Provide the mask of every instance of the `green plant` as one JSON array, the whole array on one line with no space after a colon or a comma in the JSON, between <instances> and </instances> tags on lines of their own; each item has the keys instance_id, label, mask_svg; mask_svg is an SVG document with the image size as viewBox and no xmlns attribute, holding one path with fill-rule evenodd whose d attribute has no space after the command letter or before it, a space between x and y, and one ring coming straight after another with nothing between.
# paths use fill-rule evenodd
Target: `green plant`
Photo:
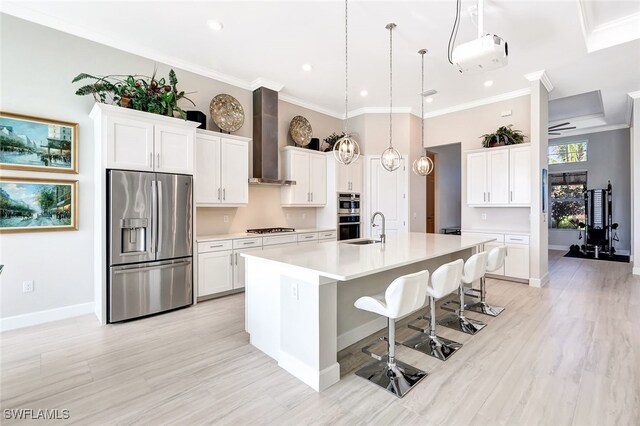
<instances>
[{"instance_id":1,"label":"green plant","mask_svg":"<svg viewBox=\"0 0 640 426\"><path fill-rule=\"evenodd\" d=\"M482 146L486 148L493 146L500 145L507 145L518 144L523 143L525 137L521 131L512 129L513 124L506 126L502 126L497 129L494 133L490 133L482 135L481 138L483 137Z\"/></svg>"},{"instance_id":2,"label":"green plant","mask_svg":"<svg viewBox=\"0 0 640 426\"><path fill-rule=\"evenodd\" d=\"M323 139L323 142L328 145L328 146L329 147L325 150L328 151L332 150L335 143L346 135L344 132L337 134L335 132Z\"/></svg>"},{"instance_id":3,"label":"green plant","mask_svg":"<svg viewBox=\"0 0 640 426\"><path fill-rule=\"evenodd\" d=\"M178 106L178 101L184 99L195 105L190 99L185 96L185 92L177 89L178 80L172 68L169 73L169 82L163 77L156 80L156 70L152 76L138 75L116 75L96 76L85 73L81 73L73 79L72 83L87 79L95 79L93 83L85 85L77 89L75 94L80 96L92 95L97 102L116 104L122 107L173 117L176 112L181 118L186 119L186 112Z\"/></svg>"}]
</instances>

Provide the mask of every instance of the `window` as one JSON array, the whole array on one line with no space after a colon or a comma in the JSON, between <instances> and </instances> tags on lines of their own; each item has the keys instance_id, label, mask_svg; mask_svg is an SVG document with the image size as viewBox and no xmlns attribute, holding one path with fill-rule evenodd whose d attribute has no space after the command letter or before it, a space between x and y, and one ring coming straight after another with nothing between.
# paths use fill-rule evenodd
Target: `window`
<instances>
[{"instance_id":1,"label":"window","mask_svg":"<svg viewBox=\"0 0 640 426\"><path fill-rule=\"evenodd\" d=\"M554 173L549 173L549 192L550 196L551 218L550 227L553 229L578 229L578 222L584 222L585 217L584 191L587 184L587 171L580 171L578 172Z\"/></svg>"},{"instance_id":2,"label":"window","mask_svg":"<svg viewBox=\"0 0 640 426\"><path fill-rule=\"evenodd\" d=\"M572 142L554 145L550 145L548 148L548 160L549 164L560 164L580 162L587 162L587 141L578 141L576 142Z\"/></svg>"}]
</instances>

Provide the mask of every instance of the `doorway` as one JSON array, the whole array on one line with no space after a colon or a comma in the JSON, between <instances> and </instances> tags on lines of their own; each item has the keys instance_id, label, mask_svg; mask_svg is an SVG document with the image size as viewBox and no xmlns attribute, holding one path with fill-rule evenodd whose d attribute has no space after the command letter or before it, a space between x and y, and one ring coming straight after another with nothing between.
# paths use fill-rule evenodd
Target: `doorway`
<instances>
[{"instance_id":1,"label":"doorway","mask_svg":"<svg viewBox=\"0 0 640 426\"><path fill-rule=\"evenodd\" d=\"M367 168L367 210L361 218L366 224L366 235L372 238L378 238L382 230L380 226L372 227L370 218L374 212L379 211L385 215L387 234L402 232L408 232L408 219L407 214L408 210L406 189L408 185L408 178L406 168L407 158L403 156L400 168L392 172L385 170L380 163L380 156L367 156L368 163Z\"/></svg>"},{"instance_id":2,"label":"doorway","mask_svg":"<svg viewBox=\"0 0 640 426\"><path fill-rule=\"evenodd\" d=\"M435 206L436 200L436 190L435 192L436 184L437 165L436 161L437 157L435 153L427 150L427 157L431 159L434 167L431 173L426 178L427 203L426 210L426 233L435 233L435 220L436 210Z\"/></svg>"}]
</instances>

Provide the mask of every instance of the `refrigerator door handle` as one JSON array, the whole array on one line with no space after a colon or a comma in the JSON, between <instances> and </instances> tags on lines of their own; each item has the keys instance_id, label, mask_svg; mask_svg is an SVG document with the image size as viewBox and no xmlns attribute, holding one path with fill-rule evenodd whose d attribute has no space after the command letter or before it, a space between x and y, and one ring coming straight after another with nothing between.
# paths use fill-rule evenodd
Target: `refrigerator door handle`
<instances>
[{"instance_id":1,"label":"refrigerator door handle","mask_svg":"<svg viewBox=\"0 0 640 426\"><path fill-rule=\"evenodd\" d=\"M117 269L114 270L112 274L116 275L131 272L133 271L138 272L171 268L185 264L188 264L192 261L188 260L184 260L177 262L164 264L156 266L136 267L132 267Z\"/></svg>"},{"instance_id":2,"label":"refrigerator door handle","mask_svg":"<svg viewBox=\"0 0 640 426\"><path fill-rule=\"evenodd\" d=\"M156 217L158 209L157 206L157 192L156 190L158 181L152 179L151 184L151 215L150 213L151 221L151 238L150 251L156 254L157 250L157 217Z\"/></svg>"},{"instance_id":3,"label":"refrigerator door handle","mask_svg":"<svg viewBox=\"0 0 640 426\"><path fill-rule=\"evenodd\" d=\"M157 227L156 232L157 236L156 251L159 252L162 250L161 244L163 236L162 234L163 224L163 216L162 212L163 208L163 196L162 181L158 180L157 183L158 202L157 215L157 222L156 220Z\"/></svg>"}]
</instances>

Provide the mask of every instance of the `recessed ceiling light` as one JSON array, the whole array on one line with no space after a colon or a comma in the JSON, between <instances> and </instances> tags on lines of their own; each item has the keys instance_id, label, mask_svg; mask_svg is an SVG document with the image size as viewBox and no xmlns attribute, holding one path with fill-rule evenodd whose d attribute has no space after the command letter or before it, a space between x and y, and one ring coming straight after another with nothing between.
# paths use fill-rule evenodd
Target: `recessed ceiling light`
<instances>
[{"instance_id":1,"label":"recessed ceiling light","mask_svg":"<svg viewBox=\"0 0 640 426\"><path fill-rule=\"evenodd\" d=\"M433 98L432 97L428 97L425 99L427 103L429 103L433 102Z\"/></svg>"},{"instance_id":2,"label":"recessed ceiling light","mask_svg":"<svg viewBox=\"0 0 640 426\"><path fill-rule=\"evenodd\" d=\"M366 90L362 90L360 93L360 94L362 97L366 97L368 95L368 91Z\"/></svg>"},{"instance_id":3,"label":"recessed ceiling light","mask_svg":"<svg viewBox=\"0 0 640 426\"><path fill-rule=\"evenodd\" d=\"M217 21L213 20L209 20L208 23L209 26L212 30L217 31L221 31L223 28L223 24Z\"/></svg>"},{"instance_id":4,"label":"recessed ceiling light","mask_svg":"<svg viewBox=\"0 0 640 426\"><path fill-rule=\"evenodd\" d=\"M488 80L484 82L484 86L487 87L491 87L493 85L493 81L492 80Z\"/></svg>"},{"instance_id":5,"label":"recessed ceiling light","mask_svg":"<svg viewBox=\"0 0 640 426\"><path fill-rule=\"evenodd\" d=\"M312 70L312 66L309 64L303 64L302 66L302 70L307 72Z\"/></svg>"}]
</instances>

